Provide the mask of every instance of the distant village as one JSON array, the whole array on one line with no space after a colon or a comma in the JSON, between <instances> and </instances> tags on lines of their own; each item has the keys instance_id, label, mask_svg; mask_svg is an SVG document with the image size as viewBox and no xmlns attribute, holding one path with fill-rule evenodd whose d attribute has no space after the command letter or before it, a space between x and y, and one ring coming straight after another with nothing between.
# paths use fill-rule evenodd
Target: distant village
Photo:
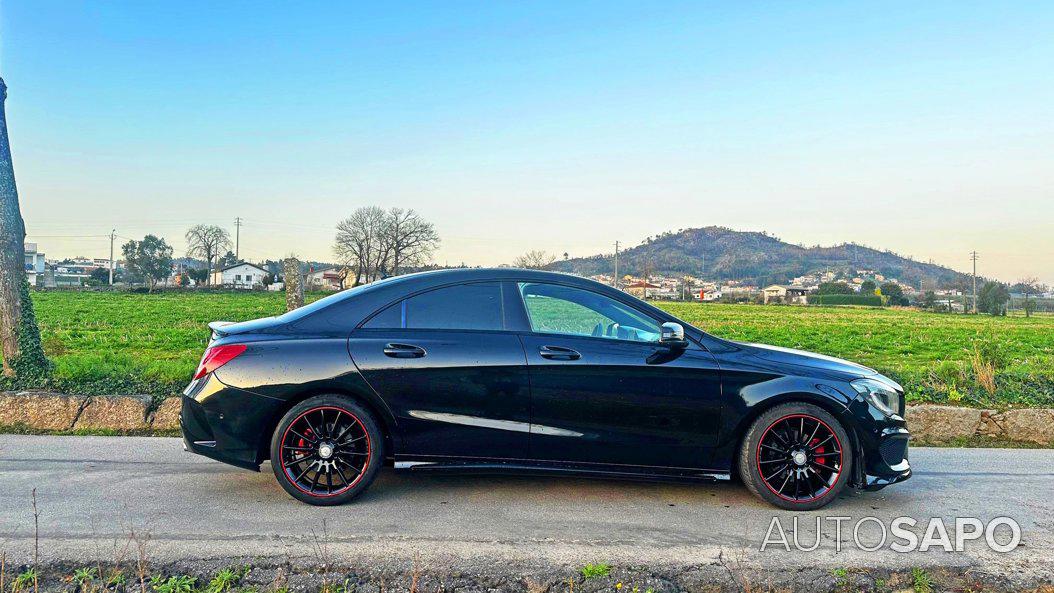
<instances>
[{"instance_id":1,"label":"distant village","mask_svg":"<svg viewBox=\"0 0 1054 593\"><path fill-rule=\"evenodd\" d=\"M807 304L827 287L839 287L838 293L866 295L882 294L881 289L898 293L904 304L921 304L925 294L927 308L961 312L969 307L969 295L958 289L917 287L869 269L815 272L793 278L786 284L758 286L733 280L717 281L689 276L650 275L646 278L632 275L624 275L618 278L603 274L588 276L595 281L619 288L639 298L654 300L771 304ZM237 260L229 253L217 261L210 273L204 261L192 258L173 259L169 276L157 284L166 287L192 287L204 285L233 289L282 291L282 262L274 260L256 263ZM25 243L25 267L30 285L45 288L70 288L115 285L127 285L124 261L119 259L87 258L48 259L36 243ZM348 267L316 262L302 262L305 289L319 291L340 291L354 284L355 275ZM1054 291L1032 296L1049 299L1054 298ZM1017 299L1025 296L1011 293L1011 298Z\"/></svg>"}]
</instances>

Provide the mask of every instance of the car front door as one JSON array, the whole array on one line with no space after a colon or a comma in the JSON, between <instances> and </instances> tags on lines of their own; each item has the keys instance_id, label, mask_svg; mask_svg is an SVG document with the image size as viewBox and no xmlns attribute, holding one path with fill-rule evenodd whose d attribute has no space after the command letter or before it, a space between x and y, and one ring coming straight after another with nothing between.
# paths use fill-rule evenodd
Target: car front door
<instances>
[{"instance_id":1,"label":"car front door","mask_svg":"<svg viewBox=\"0 0 1054 593\"><path fill-rule=\"evenodd\" d=\"M521 283L517 284L532 332L522 334L530 375L532 402L531 457L535 460L706 469L719 435L721 407L719 370L713 356L693 342L685 349L674 349L659 343L660 322L627 304L597 292L558 284Z\"/></svg>"},{"instance_id":2,"label":"car front door","mask_svg":"<svg viewBox=\"0 0 1054 593\"><path fill-rule=\"evenodd\" d=\"M527 458L529 423L529 386L522 344L515 333L505 332L505 297L498 281L447 286L411 296L381 310L353 333L349 343L350 355L364 378L386 402L397 418L397 456L493 459Z\"/></svg>"}]
</instances>

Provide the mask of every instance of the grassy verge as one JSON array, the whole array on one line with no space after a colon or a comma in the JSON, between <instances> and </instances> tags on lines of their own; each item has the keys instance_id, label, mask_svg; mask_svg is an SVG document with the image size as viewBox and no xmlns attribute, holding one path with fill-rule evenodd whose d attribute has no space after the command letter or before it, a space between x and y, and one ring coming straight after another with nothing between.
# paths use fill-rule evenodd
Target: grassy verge
<instances>
[{"instance_id":1,"label":"grassy verge","mask_svg":"<svg viewBox=\"0 0 1054 593\"><path fill-rule=\"evenodd\" d=\"M869 365L901 382L907 388L909 400L1003 409L1010 407L1054 407L1054 315L999 317L931 313L905 309L739 305L701 303L655 303L689 323L721 337L814 351ZM141 393L165 396L180 392L196 365L208 340L207 322L220 319L238 321L278 314L285 308L282 293L235 291L174 291L149 294L123 292L37 291L33 293L45 351L55 364L55 375L44 385L18 385L0 381L0 388L42 387L66 393L95 395ZM306 300L318 299L325 293L313 293Z\"/></svg>"},{"instance_id":2,"label":"grassy verge","mask_svg":"<svg viewBox=\"0 0 1054 593\"><path fill-rule=\"evenodd\" d=\"M25 424L0 424L0 434L33 435L85 436L142 436L175 437L182 436L179 429L160 429L146 428L127 430L122 430L91 428L91 429L49 430L33 428Z\"/></svg>"}]
</instances>

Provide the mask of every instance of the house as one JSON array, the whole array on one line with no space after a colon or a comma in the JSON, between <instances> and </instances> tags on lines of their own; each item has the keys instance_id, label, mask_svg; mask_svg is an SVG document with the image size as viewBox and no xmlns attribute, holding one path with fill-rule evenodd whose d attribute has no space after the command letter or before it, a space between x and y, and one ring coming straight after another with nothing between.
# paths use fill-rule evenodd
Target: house
<instances>
[{"instance_id":1,"label":"house","mask_svg":"<svg viewBox=\"0 0 1054 593\"><path fill-rule=\"evenodd\" d=\"M38 247L36 243L31 243L25 242L24 247L25 257L24 261L27 280L30 286L36 286L38 275L42 275L45 270L45 254L38 252Z\"/></svg>"},{"instance_id":2,"label":"house","mask_svg":"<svg viewBox=\"0 0 1054 593\"><path fill-rule=\"evenodd\" d=\"M246 289L262 288L264 279L270 272L256 265L245 262L240 262L221 269L213 271L210 279L212 284Z\"/></svg>"},{"instance_id":3,"label":"house","mask_svg":"<svg viewBox=\"0 0 1054 593\"><path fill-rule=\"evenodd\" d=\"M637 280L625 286L624 291L639 298L646 298L651 295L656 291L662 287L644 280Z\"/></svg>"},{"instance_id":4,"label":"house","mask_svg":"<svg viewBox=\"0 0 1054 593\"><path fill-rule=\"evenodd\" d=\"M775 285L771 285L763 289L764 303L775 302L797 303L804 304L806 300L805 296L808 291L806 288L799 286Z\"/></svg>"},{"instance_id":5,"label":"house","mask_svg":"<svg viewBox=\"0 0 1054 593\"><path fill-rule=\"evenodd\" d=\"M312 290L319 290L336 291L343 290L345 283L350 275L353 282L354 278L347 268L330 267L322 269L308 272L305 276L305 288Z\"/></svg>"}]
</instances>

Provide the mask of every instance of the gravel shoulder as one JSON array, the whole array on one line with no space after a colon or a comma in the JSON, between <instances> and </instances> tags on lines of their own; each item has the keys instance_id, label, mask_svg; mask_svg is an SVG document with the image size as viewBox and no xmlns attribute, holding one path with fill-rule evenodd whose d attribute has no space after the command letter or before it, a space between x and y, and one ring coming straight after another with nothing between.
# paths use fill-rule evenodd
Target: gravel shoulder
<instances>
[{"instance_id":1,"label":"gravel shoulder","mask_svg":"<svg viewBox=\"0 0 1054 593\"><path fill-rule=\"evenodd\" d=\"M917 567L959 579L1008 579L1007 586L1034 586L1051 582L1054 566L1054 450L916 448L911 452L915 475L909 482L875 493L850 493L821 512L793 514L773 509L752 498L737 484L662 484L564 478L418 474L385 470L371 489L352 505L330 509L304 506L285 495L269 473L246 472L182 452L178 439L139 437L77 437L0 435L0 546L12 566L28 562L35 544L31 492L36 487L41 562L59 572L74 565L113 560L115 547L128 549L131 531L148 538L149 561L165 570L204 574L221 565L251 563L261 575L268 570L319 578L320 544L327 550L332 570L375 580L386 574L393 583L423 570L439 583L456 578L483 588L492 578L523 590L526 576L553 584L575 575L580 566L593 562L611 563L616 578L683 584L668 590L701 588L706 582L739 588L734 574L799 589L794 583L829 583L842 569L854 578L887 580ZM912 516L921 522L914 530L921 537L931 516L953 526L955 517L1013 517L1022 527L1022 546L1003 555L969 543L963 552L946 552L938 548L923 552L862 551L851 544L852 533L837 534L832 517L849 517L847 526L868 515L888 524L896 516ZM821 518L820 545L814 552L786 551L777 545L760 550L774 516L786 527L797 516L804 546L816 540L815 519Z\"/></svg>"}]
</instances>

